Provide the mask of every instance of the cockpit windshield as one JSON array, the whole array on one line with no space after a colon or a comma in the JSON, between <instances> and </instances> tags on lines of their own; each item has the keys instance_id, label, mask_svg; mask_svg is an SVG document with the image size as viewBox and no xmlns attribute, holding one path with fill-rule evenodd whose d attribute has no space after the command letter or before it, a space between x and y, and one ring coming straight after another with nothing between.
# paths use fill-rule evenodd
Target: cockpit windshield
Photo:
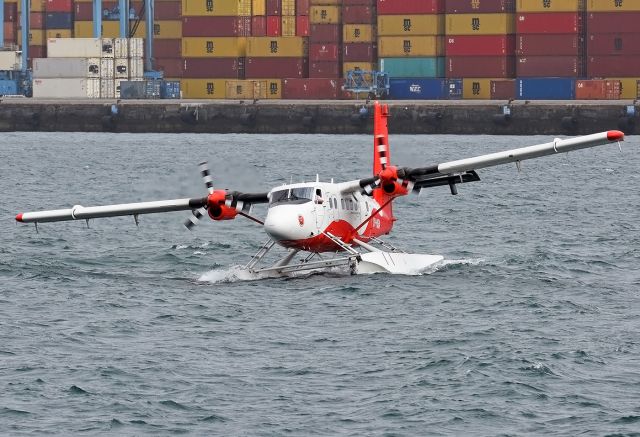
<instances>
[{"instance_id":1,"label":"cockpit windshield","mask_svg":"<svg viewBox=\"0 0 640 437\"><path fill-rule=\"evenodd\" d=\"M312 200L314 192L314 187L299 187L295 188L280 190L271 193L269 207L281 204L299 204L309 202Z\"/></svg>"}]
</instances>

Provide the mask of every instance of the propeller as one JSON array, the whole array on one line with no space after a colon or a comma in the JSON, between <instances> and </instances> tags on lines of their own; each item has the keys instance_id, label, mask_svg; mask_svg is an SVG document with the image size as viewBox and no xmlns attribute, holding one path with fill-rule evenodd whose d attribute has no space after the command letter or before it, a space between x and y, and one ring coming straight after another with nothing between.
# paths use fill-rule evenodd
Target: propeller
<instances>
[{"instance_id":1,"label":"propeller","mask_svg":"<svg viewBox=\"0 0 640 437\"><path fill-rule=\"evenodd\" d=\"M183 223L186 228L191 231L200 222L207 211L208 205L205 203L202 207L192 210L192 213ZM200 174L206 187L209 194L212 194L214 191L213 183L213 179L210 173L208 163L207 161L201 161L198 166Z\"/></svg>"}]
</instances>

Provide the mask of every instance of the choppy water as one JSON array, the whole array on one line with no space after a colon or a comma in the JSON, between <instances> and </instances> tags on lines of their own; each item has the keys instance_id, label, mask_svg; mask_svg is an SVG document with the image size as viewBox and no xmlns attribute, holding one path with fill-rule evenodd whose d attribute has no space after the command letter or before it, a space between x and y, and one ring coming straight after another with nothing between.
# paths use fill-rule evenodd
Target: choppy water
<instances>
[{"instance_id":1,"label":"choppy water","mask_svg":"<svg viewBox=\"0 0 640 437\"><path fill-rule=\"evenodd\" d=\"M238 280L234 266L245 263L265 239L259 227L248 221L203 224L192 234L182 228L184 213L144 216L138 229L129 217L78 223L42 224L38 235L31 226L13 224L17 211L202 195L196 164L204 158L214 163L216 186L258 191L292 179L347 179L369 175L372 149L370 136L134 135L46 133L3 133L0 139L0 434L229 435L638 435L640 422L640 190L638 137L629 138L621 155L614 145L525 163L520 174L511 166L480 171L483 182L463 185L455 198L443 186L397 203L398 226L389 241L412 251L445 255L446 263L433 274L420 276L351 276L338 272L287 279ZM427 164L545 141L547 137L391 136L393 161L405 165Z\"/></svg>"}]
</instances>

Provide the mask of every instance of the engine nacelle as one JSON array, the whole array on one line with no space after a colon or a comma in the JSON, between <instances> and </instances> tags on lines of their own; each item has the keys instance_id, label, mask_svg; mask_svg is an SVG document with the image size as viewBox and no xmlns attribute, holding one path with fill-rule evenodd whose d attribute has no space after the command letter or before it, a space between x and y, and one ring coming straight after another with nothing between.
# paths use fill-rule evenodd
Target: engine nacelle
<instances>
[{"instance_id":1,"label":"engine nacelle","mask_svg":"<svg viewBox=\"0 0 640 437\"><path fill-rule=\"evenodd\" d=\"M217 190L208 196L207 206L208 204L208 214L210 218L217 221L224 220L231 220L235 218L238 213L236 209L225 205L226 197L226 190Z\"/></svg>"},{"instance_id":2,"label":"engine nacelle","mask_svg":"<svg viewBox=\"0 0 640 437\"><path fill-rule=\"evenodd\" d=\"M407 195L408 193L407 185L399 182L398 179L398 171L397 167L393 166L388 166L379 173L380 183L381 188L387 195L395 197L398 196Z\"/></svg>"}]
</instances>

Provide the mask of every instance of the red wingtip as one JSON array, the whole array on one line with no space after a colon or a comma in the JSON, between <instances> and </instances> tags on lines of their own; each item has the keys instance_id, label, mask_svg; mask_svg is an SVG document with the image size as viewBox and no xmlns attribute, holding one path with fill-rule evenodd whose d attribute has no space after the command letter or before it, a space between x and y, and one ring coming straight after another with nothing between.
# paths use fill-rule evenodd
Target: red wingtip
<instances>
[{"instance_id":1,"label":"red wingtip","mask_svg":"<svg viewBox=\"0 0 640 437\"><path fill-rule=\"evenodd\" d=\"M624 139L624 133L620 131L614 130L607 132L607 139L610 141L619 141Z\"/></svg>"},{"instance_id":2,"label":"red wingtip","mask_svg":"<svg viewBox=\"0 0 640 437\"><path fill-rule=\"evenodd\" d=\"M22 220L23 214L21 213L19 214L17 214L15 218L16 220L16 221L20 222L24 221Z\"/></svg>"}]
</instances>

